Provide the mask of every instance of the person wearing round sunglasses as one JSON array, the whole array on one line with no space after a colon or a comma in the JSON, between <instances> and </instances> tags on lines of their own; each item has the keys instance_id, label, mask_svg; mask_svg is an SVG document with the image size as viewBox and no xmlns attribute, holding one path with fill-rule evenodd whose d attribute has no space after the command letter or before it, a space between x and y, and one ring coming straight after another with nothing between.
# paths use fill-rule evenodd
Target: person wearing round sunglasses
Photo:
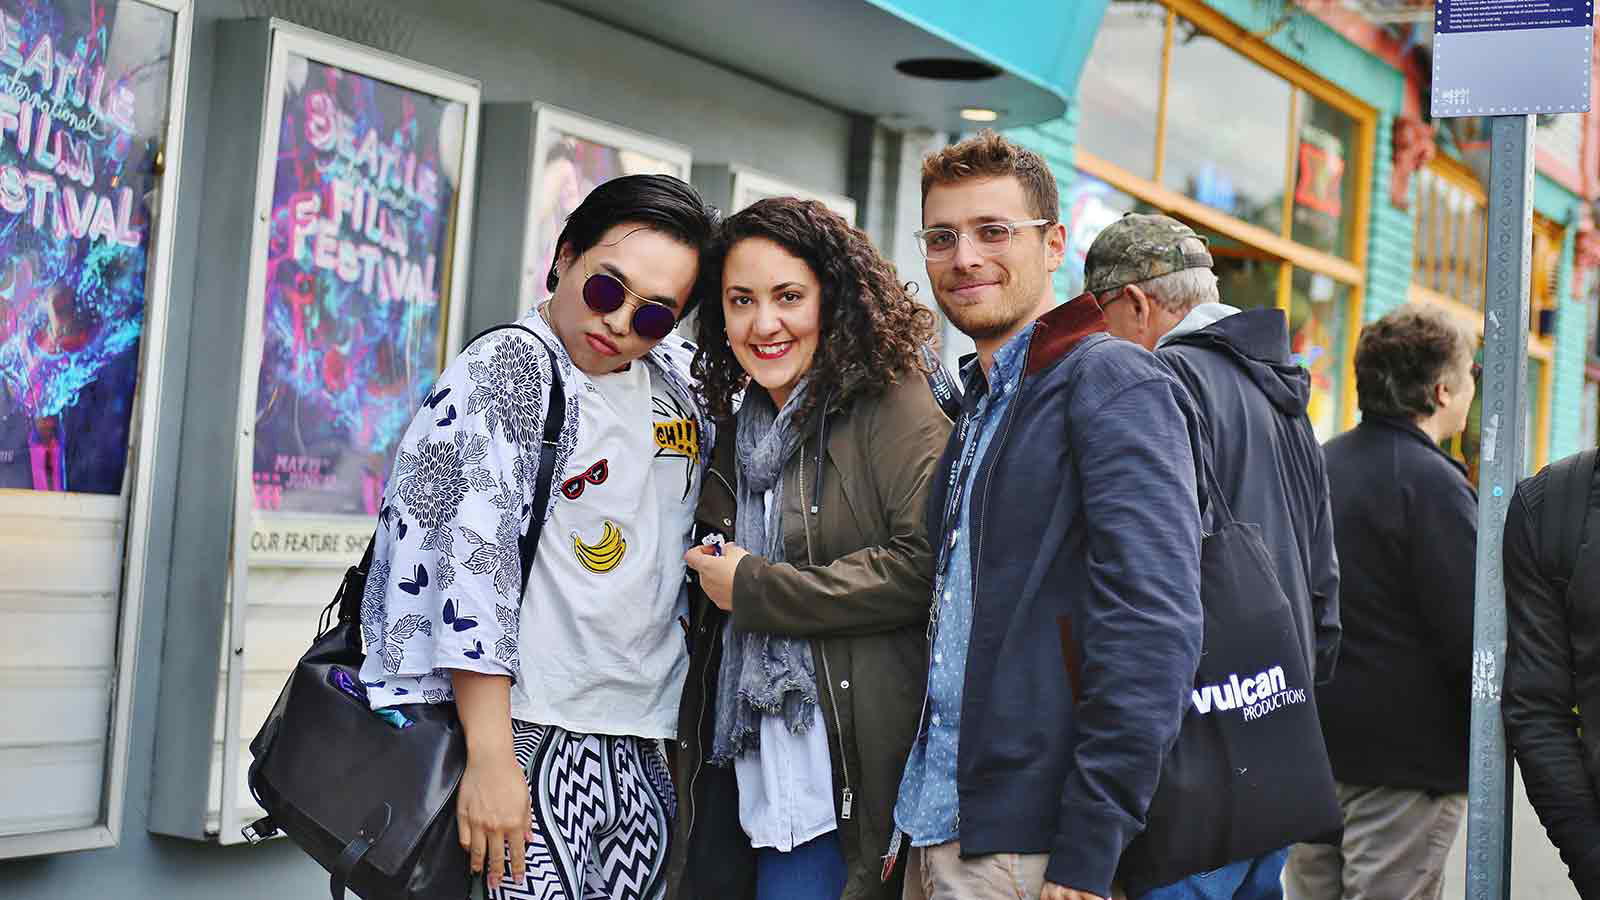
<instances>
[{"instance_id":1,"label":"person wearing round sunglasses","mask_svg":"<svg viewBox=\"0 0 1600 900\"><path fill-rule=\"evenodd\" d=\"M772 197L729 218L705 260L707 299L699 313L696 373L709 412L719 423L719 438L696 518L711 543L691 549L686 560L699 576L693 599L691 673L680 712L678 773L681 810L670 875L673 896L808 900L897 897L880 875L896 788L915 733L925 662L932 557L924 517L930 479L951 427L929 387L933 311L916 302L864 234L818 202Z\"/></svg>"},{"instance_id":2,"label":"person wearing round sunglasses","mask_svg":"<svg viewBox=\"0 0 1600 900\"><path fill-rule=\"evenodd\" d=\"M541 897L552 883L567 897L661 898L665 891L666 848L675 804L663 741L674 739L688 658L679 612L685 601L685 554L713 430L690 384L691 343L667 336L695 299L701 249L713 236L717 214L684 181L655 175L622 177L597 186L567 219L546 283L551 295L515 324L480 336L442 373L402 439L384 502L363 611L368 653L361 675L375 709L419 702L455 702L468 742L456 813L460 836L474 872L484 873L489 900ZM526 576L519 544L535 515L544 523ZM535 485L541 462L554 458L549 500L536 508ZM562 417L558 441L544 443L548 416ZM556 372L566 398L564 407L549 408Z\"/></svg>"}]
</instances>

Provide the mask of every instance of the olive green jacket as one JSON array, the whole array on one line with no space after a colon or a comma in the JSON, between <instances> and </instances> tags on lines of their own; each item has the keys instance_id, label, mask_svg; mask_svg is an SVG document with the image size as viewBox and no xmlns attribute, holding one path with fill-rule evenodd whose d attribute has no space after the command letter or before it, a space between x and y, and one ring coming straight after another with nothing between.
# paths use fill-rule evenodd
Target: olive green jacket
<instances>
[{"instance_id":1,"label":"olive green jacket","mask_svg":"<svg viewBox=\"0 0 1600 900\"><path fill-rule=\"evenodd\" d=\"M882 859L894 829L893 811L903 767L916 731L925 688L933 555L926 532L925 511L929 482L951 429L921 373L910 372L883 393L828 412L820 498L815 515L811 509L817 486L819 429L815 426L784 470L781 517L787 562L774 564L755 554L741 561L735 575L732 618L736 628L810 638L833 771L832 793L847 870L844 898L899 897L881 878ZM715 690L725 615L697 589L691 590L690 670L681 707L676 765L679 805L669 869L670 897L685 900L751 896L754 858L739 823L732 769L703 763L715 710ZM697 534L716 532L733 539L735 502L732 428L716 449L697 513Z\"/></svg>"}]
</instances>

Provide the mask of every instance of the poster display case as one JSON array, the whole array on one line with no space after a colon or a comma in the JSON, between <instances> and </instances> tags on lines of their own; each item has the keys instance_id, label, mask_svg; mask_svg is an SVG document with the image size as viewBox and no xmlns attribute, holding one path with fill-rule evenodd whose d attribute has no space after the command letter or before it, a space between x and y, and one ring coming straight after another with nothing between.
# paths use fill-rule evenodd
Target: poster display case
<instances>
[{"instance_id":1,"label":"poster display case","mask_svg":"<svg viewBox=\"0 0 1600 900\"><path fill-rule=\"evenodd\" d=\"M617 177L638 174L668 174L688 182L691 163L690 149L634 130L551 106L534 106L525 246L519 297L521 311L527 311L546 296L546 276L553 263L557 241L565 219L596 186Z\"/></svg>"},{"instance_id":2,"label":"poster display case","mask_svg":"<svg viewBox=\"0 0 1600 900\"><path fill-rule=\"evenodd\" d=\"M855 200L842 195L810 190L765 173L745 167L733 166L730 170L732 179L730 213L739 211L761 199L782 196L793 196L801 199L818 201L843 217L853 226L857 224L857 210Z\"/></svg>"},{"instance_id":3,"label":"poster display case","mask_svg":"<svg viewBox=\"0 0 1600 900\"><path fill-rule=\"evenodd\" d=\"M693 169L693 181L707 201L730 215L761 199L780 196L792 196L821 202L853 225L857 225L857 205L851 197L812 189L742 164L696 164Z\"/></svg>"},{"instance_id":4,"label":"poster display case","mask_svg":"<svg viewBox=\"0 0 1600 900\"><path fill-rule=\"evenodd\" d=\"M473 81L276 20L225 22L219 29L218 59L227 61L212 107L213 129L238 145L214 148L208 171L208 196L251 159L249 188L211 207L219 226L207 231L198 293L240 299L198 311L190 346L202 365L237 374L191 386L185 428L184 472L221 478L233 487L225 504L187 484L181 495L173 574L200 620L179 627L210 634L192 641L219 662L213 713L202 724L185 706L173 678L162 686L161 739L180 746L170 758L200 763L205 782L159 760L152 822L163 832L233 843L258 810L247 788L248 746L310 638L346 567L357 561L370 537L399 439L453 352L453 339L462 328L478 134L479 86ZM196 530L218 520L232 524L223 540Z\"/></svg>"},{"instance_id":5,"label":"poster display case","mask_svg":"<svg viewBox=\"0 0 1600 900\"><path fill-rule=\"evenodd\" d=\"M189 0L0 0L0 543L14 561L0 590L0 710L0 858L115 845L121 830L129 747L133 662L141 616L162 366L165 354L191 26Z\"/></svg>"}]
</instances>

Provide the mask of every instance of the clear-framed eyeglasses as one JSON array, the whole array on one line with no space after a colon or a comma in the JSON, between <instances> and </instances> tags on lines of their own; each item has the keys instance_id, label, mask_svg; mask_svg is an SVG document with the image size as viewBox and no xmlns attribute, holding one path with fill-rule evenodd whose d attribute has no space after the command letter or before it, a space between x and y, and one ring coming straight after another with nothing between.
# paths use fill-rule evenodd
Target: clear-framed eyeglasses
<instances>
[{"instance_id":1,"label":"clear-framed eyeglasses","mask_svg":"<svg viewBox=\"0 0 1600 900\"><path fill-rule=\"evenodd\" d=\"M946 227L939 227L924 229L914 232L920 252L929 261L945 261L954 257L960 240L966 238L971 241L975 251L981 256L997 256L1006 252L1011 246L1014 236L1019 229L1052 224L1053 220L1040 218L1013 222L988 222L977 225L970 233Z\"/></svg>"}]
</instances>

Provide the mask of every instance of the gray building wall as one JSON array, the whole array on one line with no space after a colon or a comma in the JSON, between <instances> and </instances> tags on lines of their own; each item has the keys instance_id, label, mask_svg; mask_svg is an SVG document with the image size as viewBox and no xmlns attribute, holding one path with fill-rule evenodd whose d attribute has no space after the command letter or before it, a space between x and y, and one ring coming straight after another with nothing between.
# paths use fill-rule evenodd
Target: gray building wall
<instances>
[{"instance_id":1,"label":"gray building wall","mask_svg":"<svg viewBox=\"0 0 1600 900\"><path fill-rule=\"evenodd\" d=\"M286 900L326 896L326 875L293 845L280 839L257 847L216 845L154 835L148 831L158 705L191 702L210 708L211 699L192 696L215 683L214 673L196 673L188 696L160 696L166 625L202 599L173 594L170 567L177 465L186 384L207 373L190 370L190 324L195 303L196 243L206 215L202 186L214 65L214 27L220 19L273 15L481 80L484 101L545 101L691 146L696 161L746 163L816 189L851 194L851 116L549 4L522 0L197 0L184 155L166 359L148 361L164 367L166 382L160 414L151 549L133 687L133 727L120 844L114 848L0 862L0 898L209 898L222 895L241 900ZM249 161L239 161L239 185L246 190L252 176Z\"/></svg>"}]
</instances>

